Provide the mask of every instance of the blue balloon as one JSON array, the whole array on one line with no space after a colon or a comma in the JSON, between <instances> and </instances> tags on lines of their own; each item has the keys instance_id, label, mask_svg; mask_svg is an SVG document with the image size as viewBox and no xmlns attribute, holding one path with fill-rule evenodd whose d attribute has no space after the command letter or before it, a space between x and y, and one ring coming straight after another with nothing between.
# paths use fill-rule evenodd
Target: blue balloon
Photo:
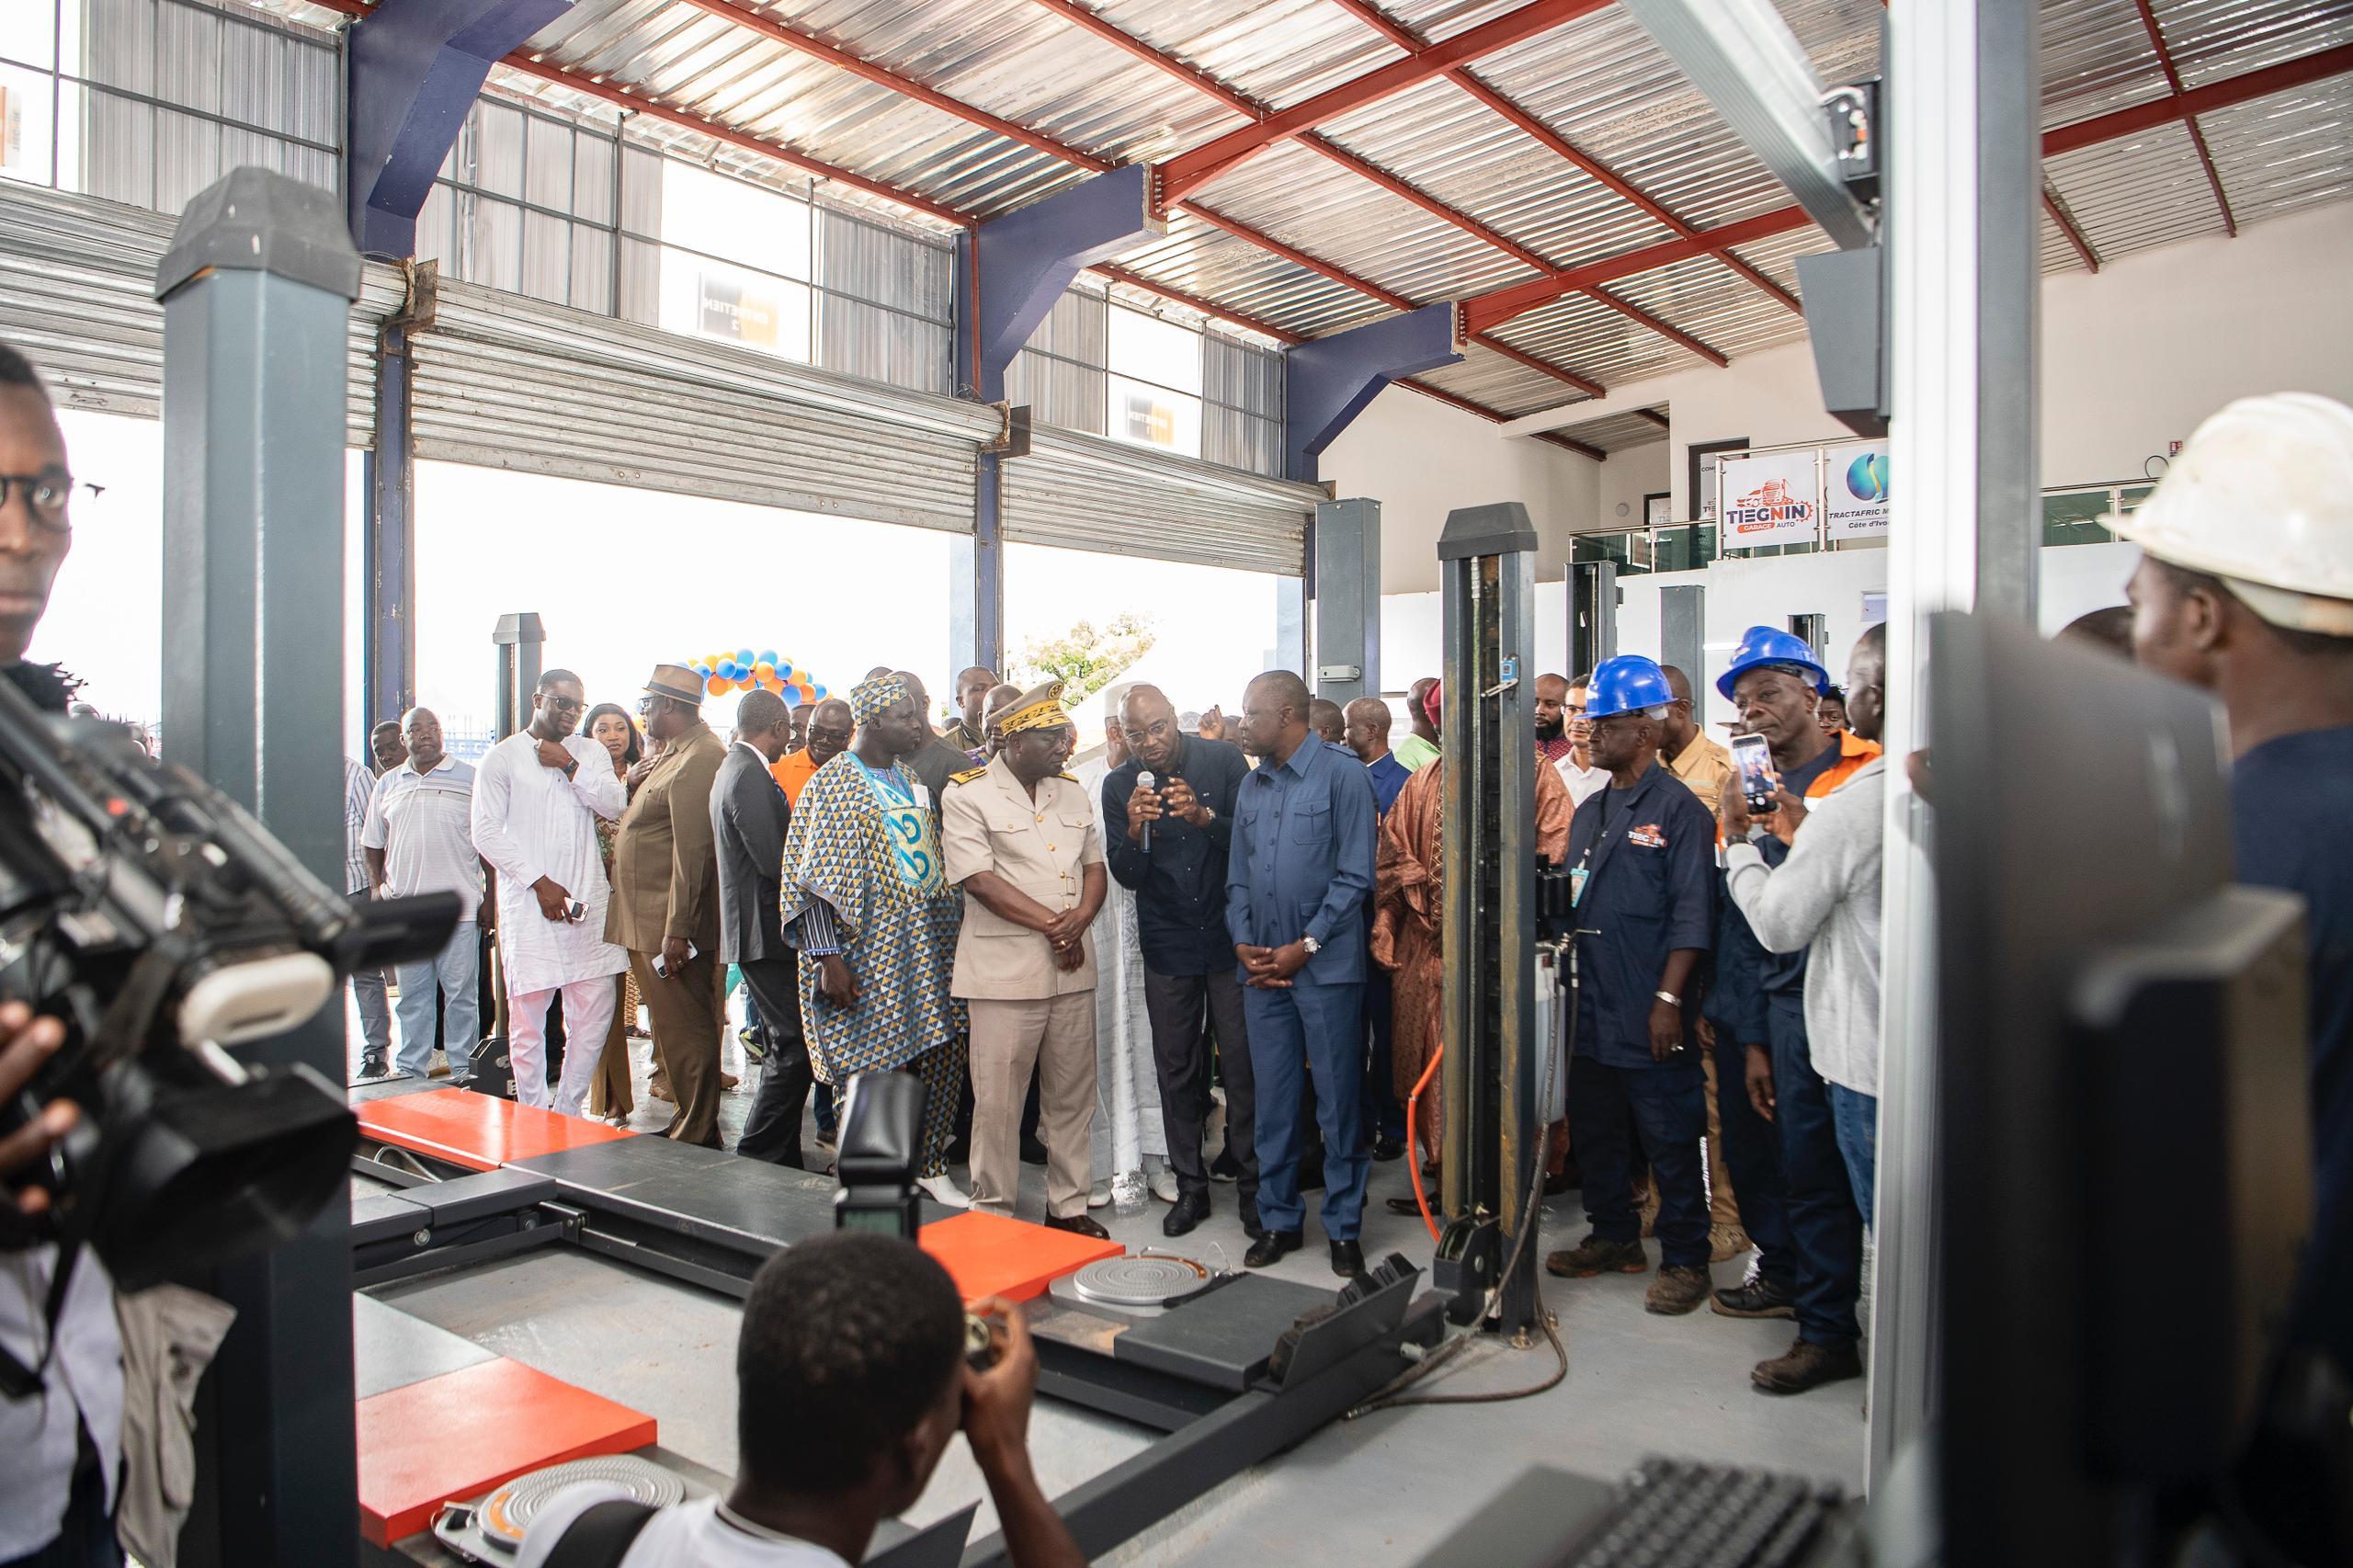
<instances>
[{"instance_id":1,"label":"blue balloon","mask_svg":"<svg viewBox=\"0 0 2353 1568\"><path fill-rule=\"evenodd\" d=\"M719 672L722 677L731 681L741 681L747 673L744 666L732 660L722 665Z\"/></svg>"},{"instance_id":2,"label":"blue balloon","mask_svg":"<svg viewBox=\"0 0 2353 1568\"><path fill-rule=\"evenodd\" d=\"M785 705L789 710L800 705L800 700L796 687L786 686L779 694Z\"/></svg>"},{"instance_id":3,"label":"blue balloon","mask_svg":"<svg viewBox=\"0 0 2353 1568\"><path fill-rule=\"evenodd\" d=\"M760 652L754 663L766 663L775 665L779 665L782 662L777 653L772 650L767 650Z\"/></svg>"},{"instance_id":4,"label":"blue balloon","mask_svg":"<svg viewBox=\"0 0 2353 1568\"><path fill-rule=\"evenodd\" d=\"M748 647L738 651L735 656L736 662L747 669L756 662L753 652Z\"/></svg>"},{"instance_id":5,"label":"blue balloon","mask_svg":"<svg viewBox=\"0 0 2353 1568\"><path fill-rule=\"evenodd\" d=\"M789 661L779 659L773 661L779 680L790 682L792 678L794 667Z\"/></svg>"},{"instance_id":6,"label":"blue balloon","mask_svg":"<svg viewBox=\"0 0 2353 1568\"><path fill-rule=\"evenodd\" d=\"M812 685L812 695L813 699L824 699L828 694L827 688L823 683Z\"/></svg>"}]
</instances>

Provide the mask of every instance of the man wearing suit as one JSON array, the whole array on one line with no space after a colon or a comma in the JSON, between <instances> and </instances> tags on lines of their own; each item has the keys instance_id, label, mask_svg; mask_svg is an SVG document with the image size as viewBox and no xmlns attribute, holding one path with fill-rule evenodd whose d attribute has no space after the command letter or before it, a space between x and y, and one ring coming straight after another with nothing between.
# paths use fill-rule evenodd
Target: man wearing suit
<instances>
[{"instance_id":1,"label":"man wearing suit","mask_svg":"<svg viewBox=\"0 0 2353 1568\"><path fill-rule=\"evenodd\" d=\"M1033 1066L1040 1085L1040 1119L1048 1147L1047 1226L1101 1239L1108 1233L1086 1214L1092 1160L1090 1128L1097 1099L1095 960L1087 933L1108 891L1100 835L1084 787L1059 770L1068 723L1054 680L1009 702L995 723L1003 746L985 767L957 773L940 804L946 876L968 896L952 978L953 994L968 1002L973 1095L972 1202L975 1207L1011 1211L1018 1191L1017 1124Z\"/></svg>"},{"instance_id":2,"label":"man wearing suit","mask_svg":"<svg viewBox=\"0 0 2353 1568\"><path fill-rule=\"evenodd\" d=\"M1364 1271L1358 1230L1370 1163L1362 1131L1363 1014L1368 907L1374 874L1377 810L1373 787L1356 755L1310 733L1310 694L1296 673L1270 670L1249 684L1240 724L1242 748L1261 761L1238 790L1228 868L1227 927L1239 960L1256 1097L1260 1235L1245 1255L1245 1266L1263 1268L1302 1244L1303 1206L1299 1189L1302 1100L1311 1071L1325 1153L1322 1213L1334 1272L1353 1278Z\"/></svg>"},{"instance_id":3,"label":"man wearing suit","mask_svg":"<svg viewBox=\"0 0 2353 1568\"><path fill-rule=\"evenodd\" d=\"M702 681L683 665L657 665L640 704L646 735L664 746L620 819L613 852L613 890L606 924L606 938L628 949L632 973L653 1016L655 1051L677 1108L664 1134L683 1142L720 1148L720 904L710 801L725 748L699 716Z\"/></svg>"},{"instance_id":4,"label":"man wearing suit","mask_svg":"<svg viewBox=\"0 0 2353 1568\"><path fill-rule=\"evenodd\" d=\"M737 964L756 1011L766 1045L761 1082L738 1143L738 1153L773 1163L800 1165L801 1155L801 1119L812 1079L800 1008L797 960L783 940L780 920L781 863L790 812L790 802L768 769L790 744L790 711L778 695L756 688L745 696L738 709L734 738L721 766L710 799L710 815L717 857L721 915L720 962Z\"/></svg>"}]
</instances>

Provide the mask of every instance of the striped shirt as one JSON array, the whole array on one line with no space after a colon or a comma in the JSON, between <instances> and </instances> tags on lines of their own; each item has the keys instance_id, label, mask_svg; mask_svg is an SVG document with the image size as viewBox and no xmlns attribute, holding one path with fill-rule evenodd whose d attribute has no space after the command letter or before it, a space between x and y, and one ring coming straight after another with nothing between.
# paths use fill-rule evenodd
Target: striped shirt
<instances>
[{"instance_id":1,"label":"striped shirt","mask_svg":"<svg viewBox=\"0 0 2353 1568\"><path fill-rule=\"evenodd\" d=\"M347 757L346 779L347 862L347 893L366 893L369 885L364 855L363 835L367 815L376 780L363 765Z\"/></svg>"}]
</instances>

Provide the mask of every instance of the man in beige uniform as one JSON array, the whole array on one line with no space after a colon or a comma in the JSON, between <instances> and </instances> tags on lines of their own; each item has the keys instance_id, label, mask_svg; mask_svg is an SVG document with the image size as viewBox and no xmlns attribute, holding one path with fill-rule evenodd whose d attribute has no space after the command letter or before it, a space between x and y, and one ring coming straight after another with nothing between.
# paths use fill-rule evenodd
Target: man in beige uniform
<instances>
[{"instance_id":1,"label":"man in beige uniform","mask_svg":"<svg viewBox=\"0 0 2353 1568\"><path fill-rule=\"evenodd\" d=\"M1097 1103L1096 968L1087 933L1108 889L1103 846L1090 801L1079 782L1059 770L1069 720L1059 704L1061 682L1051 681L1007 705L995 723L1003 746L985 767L954 775L941 799L942 846L947 879L968 894L952 978L952 994L968 1004L974 1110L972 1126L972 1205L1011 1210L1019 1185L1018 1122L1033 1064L1040 1084L1040 1126L1048 1147L1047 1225L1097 1238L1108 1233L1086 1213L1091 1176L1090 1120Z\"/></svg>"},{"instance_id":2,"label":"man in beige uniform","mask_svg":"<svg viewBox=\"0 0 2353 1568\"><path fill-rule=\"evenodd\" d=\"M621 815L615 838L605 938L628 949L632 973L653 1016L654 1053L677 1108L664 1134L682 1142L720 1148L720 903L710 801L726 748L699 716L703 682L685 666L662 665L653 673L641 705L647 737L665 745Z\"/></svg>"}]
</instances>

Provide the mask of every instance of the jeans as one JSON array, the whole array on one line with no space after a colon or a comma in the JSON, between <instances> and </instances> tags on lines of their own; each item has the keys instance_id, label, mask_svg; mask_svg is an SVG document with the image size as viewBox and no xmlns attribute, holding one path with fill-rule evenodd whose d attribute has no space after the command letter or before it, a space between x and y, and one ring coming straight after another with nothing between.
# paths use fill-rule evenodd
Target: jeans
<instances>
[{"instance_id":1,"label":"jeans","mask_svg":"<svg viewBox=\"0 0 2353 1568\"><path fill-rule=\"evenodd\" d=\"M1299 984L1289 990L1242 990L1256 1101L1255 1135L1259 1183L1256 1200L1261 1224L1268 1232L1297 1233L1302 1228L1304 1210L1298 1185L1302 1150L1302 1107L1310 1072L1321 1082L1315 1108L1324 1143L1323 1222L1329 1241L1357 1241L1370 1162L1361 1123L1364 1036L1361 983L1327 985Z\"/></svg>"},{"instance_id":2,"label":"jeans","mask_svg":"<svg viewBox=\"0 0 2353 1568\"><path fill-rule=\"evenodd\" d=\"M1834 1084L1826 1084L1837 1145L1846 1165L1857 1209L1867 1230L1874 1227L1877 1097Z\"/></svg>"},{"instance_id":3,"label":"jeans","mask_svg":"<svg viewBox=\"0 0 2353 1568\"><path fill-rule=\"evenodd\" d=\"M1695 1062L1675 1062L1644 1068L1620 1068L1580 1054L1571 1064L1567 1091L1567 1120L1583 1175L1582 1200L1595 1236L1606 1241L1640 1243L1641 1219L1631 1199L1631 1175L1636 1150L1646 1159L1661 1199L1655 1228L1664 1266L1708 1268L1710 1261L1709 1207L1699 1148L1705 1131L1704 1082Z\"/></svg>"},{"instance_id":4,"label":"jeans","mask_svg":"<svg viewBox=\"0 0 2353 1568\"><path fill-rule=\"evenodd\" d=\"M392 1046L392 1017L385 971L380 968L368 968L354 971L349 981L359 1019L363 1045L362 1061L389 1061Z\"/></svg>"},{"instance_id":5,"label":"jeans","mask_svg":"<svg viewBox=\"0 0 2353 1568\"><path fill-rule=\"evenodd\" d=\"M1795 1298L1801 1338L1833 1348L1851 1346L1860 1336L1856 1312L1860 1285L1861 1222L1846 1164L1841 1154L1826 1083L1813 1071L1801 1000L1776 996L1768 999L1777 1122L1780 1131L1786 1211L1798 1262Z\"/></svg>"},{"instance_id":6,"label":"jeans","mask_svg":"<svg viewBox=\"0 0 2353 1568\"><path fill-rule=\"evenodd\" d=\"M427 1075L435 1034L437 986L444 1012L445 1050L453 1081L467 1075L473 1050L481 1037L477 974L480 932L475 920L460 921L443 951L431 958L403 962L396 968L400 994L397 1009L400 1040L397 1065L402 1072L419 1078Z\"/></svg>"},{"instance_id":7,"label":"jeans","mask_svg":"<svg viewBox=\"0 0 2353 1568\"><path fill-rule=\"evenodd\" d=\"M1757 1113L1748 1096L1745 1084L1746 1047L1720 1024L1715 1049L1722 1154L1731 1177L1742 1226L1756 1248L1758 1276L1786 1292L1793 1291L1796 1268L1784 1204L1779 1130Z\"/></svg>"}]
</instances>

